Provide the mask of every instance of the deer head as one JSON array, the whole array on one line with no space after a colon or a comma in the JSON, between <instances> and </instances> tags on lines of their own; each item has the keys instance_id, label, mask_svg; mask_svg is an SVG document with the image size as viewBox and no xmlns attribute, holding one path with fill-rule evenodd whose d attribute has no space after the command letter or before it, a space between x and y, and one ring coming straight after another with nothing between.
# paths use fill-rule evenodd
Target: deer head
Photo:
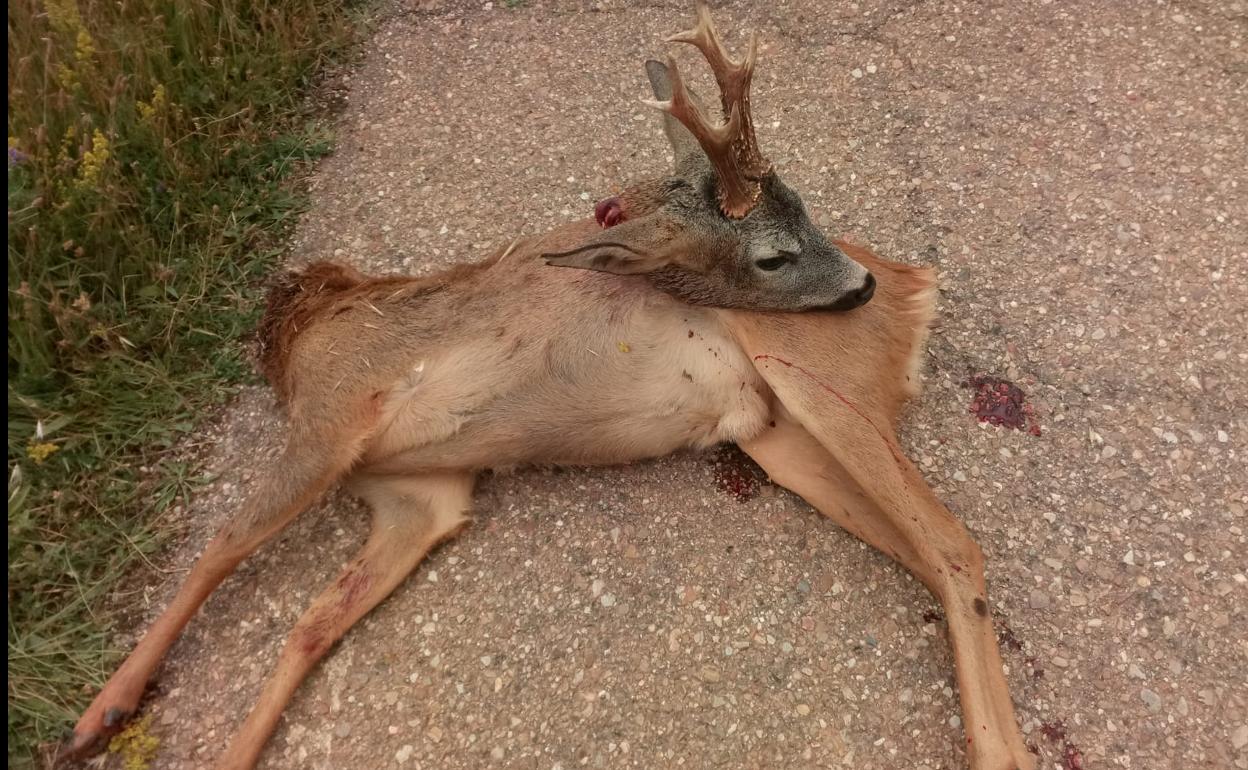
<instances>
[{"instance_id":1,"label":"deer head","mask_svg":"<svg viewBox=\"0 0 1248 770\"><path fill-rule=\"evenodd\" d=\"M757 56L757 37L752 35L748 55L738 63L726 53L704 3L698 2L696 27L668 39L696 46L709 63L720 91L723 123L713 122L695 94L684 82L674 60L646 62L646 70L656 101L645 102L664 112L664 129L674 153L674 175L662 182L654 210L610 228L572 251L543 255L549 264L625 274L645 273L656 287L689 303L736 309L781 311L848 310L868 302L876 284L870 273L827 239L811 221L799 196L783 183L758 148L750 109L749 90Z\"/></svg>"}]
</instances>

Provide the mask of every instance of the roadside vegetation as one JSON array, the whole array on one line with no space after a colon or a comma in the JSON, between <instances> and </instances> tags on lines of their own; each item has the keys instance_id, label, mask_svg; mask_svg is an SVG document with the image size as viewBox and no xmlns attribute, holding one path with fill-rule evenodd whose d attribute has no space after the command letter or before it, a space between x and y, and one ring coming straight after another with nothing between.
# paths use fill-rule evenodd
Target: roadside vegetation
<instances>
[{"instance_id":1,"label":"roadside vegetation","mask_svg":"<svg viewBox=\"0 0 1248 770\"><path fill-rule=\"evenodd\" d=\"M152 0L14 0L8 7L8 766L35 766L40 744L58 740L121 657L114 645L117 602L108 601L122 578L161 543L161 515L198 483L170 450L251 373L243 341L253 326L261 281L280 253L282 237L304 204L291 177L330 149L328 133L306 106L308 90L321 68L342 55L360 32L357 0L218 0L192 3Z\"/></svg>"}]
</instances>

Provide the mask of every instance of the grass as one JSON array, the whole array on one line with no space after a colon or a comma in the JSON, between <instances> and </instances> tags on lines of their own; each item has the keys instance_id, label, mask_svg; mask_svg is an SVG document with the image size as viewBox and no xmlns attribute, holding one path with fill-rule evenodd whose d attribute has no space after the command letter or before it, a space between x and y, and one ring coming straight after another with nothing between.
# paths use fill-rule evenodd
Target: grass
<instances>
[{"instance_id":1,"label":"grass","mask_svg":"<svg viewBox=\"0 0 1248 770\"><path fill-rule=\"evenodd\" d=\"M161 543L160 515L198 483L170 449L251 373L242 341L255 321L260 280L274 264L284 233L305 204L288 178L330 149L329 136L304 109L306 92L320 68L359 36L353 0L164 0L17 0L9 4L8 355L8 560L9 767L35 766L41 744L59 739L120 659L108 598L123 576Z\"/></svg>"}]
</instances>

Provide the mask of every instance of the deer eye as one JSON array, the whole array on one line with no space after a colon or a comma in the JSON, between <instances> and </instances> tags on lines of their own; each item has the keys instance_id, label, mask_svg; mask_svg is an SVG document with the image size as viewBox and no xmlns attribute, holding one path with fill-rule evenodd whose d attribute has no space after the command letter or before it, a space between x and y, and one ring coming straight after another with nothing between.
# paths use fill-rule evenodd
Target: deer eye
<instances>
[{"instance_id":1,"label":"deer eye","mask_svg":"<svg viewBox=\"0 0 1248 770\"><path fill-rule=\"evenodd\" d=\"M779 269L790 261L788 257L782 256L777 256L758 260L754 263L760 270L767 271L774 271Z\"/></svg>"}]
</instances>

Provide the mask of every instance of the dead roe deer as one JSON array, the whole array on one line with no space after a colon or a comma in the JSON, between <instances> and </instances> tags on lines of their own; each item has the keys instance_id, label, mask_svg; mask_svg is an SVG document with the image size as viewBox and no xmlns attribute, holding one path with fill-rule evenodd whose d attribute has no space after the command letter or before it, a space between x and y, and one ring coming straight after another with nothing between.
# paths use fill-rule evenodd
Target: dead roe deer
<instances>
[{"instance_id":1,"label":"dead roe deer","mask_svg":"<svg viewBox=\"0 0 1248 770\"><path fill-rule=\"evenodd\" d=\"M917 366L934 304L932 272L880 260L859 247L827 241L757 149L747 98L757 45L738 63L725 54L705 6L699 3L697 27L671 39L696 45L710 63L721 93L724 121L711 121L671 61L646 65L676 159L673 177L640 185L598 207L596 218L520 241L486 261L428 278L367 278L346 267L318 263L274 288L261 329L262 367L289 414L289 438L282 458L198 559L178 593L81 718L64 752L69 758L89 754L135 712L148 679L202 602L242 560L340 481L373 508L372 533L362 549L297 622L256 704L219 761L223 769L254 766L283 709L309 671L350 627L401 583L431 549L466 525L475 475L485 469L531 464L617 464L730 441L739 444L774 480L914 573L944 605L956 662L970 765L975 770L1016 770L1034 766L1017 729L988 610L981 551L902 453L893 430L902 404L918 390Z\"/></svg>"}]
</instances>

